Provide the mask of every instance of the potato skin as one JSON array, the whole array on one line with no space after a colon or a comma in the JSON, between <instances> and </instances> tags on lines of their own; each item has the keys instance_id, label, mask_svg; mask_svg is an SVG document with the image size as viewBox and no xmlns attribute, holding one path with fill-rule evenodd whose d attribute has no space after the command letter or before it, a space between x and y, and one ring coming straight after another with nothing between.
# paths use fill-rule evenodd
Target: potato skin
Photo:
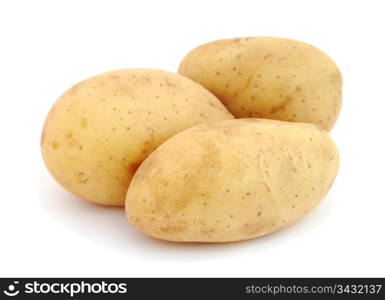
<instances>
[{"instance_id":1,"label":"potato skin","mask_svg":"<svg viewBox=\"0 0 385 300\"><path fill-rule=\"evenodd\" d=\"M342 78L339 70L335 63L325 54L318 49L308 44L298 41L272 37L255 37L220 40L205 44L191 51L182 61L179 68L179 73L184 75L203 85L218 97L236 118L254 117L287 121L312 123L330 132L339 114L341 103Z\"/></svg>"},{"instance_id":2,"label":"potato skin","mask_svg":"<svg viewBox=\"0 0 385 300\"><path fill-rule=\"evenodd\" d=\"M256 119L238 119L197 126L186 130L169 139L150 155L139 168L128 189L126 201L126 213L130 222L146 234L159 239L182 242L226 242L250 239L276 231L295 221L312 209L320 202L329 189L337 173L339 161L337 149L327 132L312 124L294 123L279 121Z\"/></svg>"},{"instance_id":3,"label":"potato skin","mask_svg":"<svg viewBox=\"0 0 385 300\"><path fill-rule=\"evenodd\" d=\"M126 191L133 174L145 157L164 141L173 135L187 128L208 122L234 118L216 97L201 86L181 75L158 70L144 69L126 69L105 73L88 79L79 83L64 93L53 106L47 117L42 134L41 145L43 157L47 167L55 179L66 189L76 195L92 202L107 205L124 205Z\"/></svg>"}]
</instances>

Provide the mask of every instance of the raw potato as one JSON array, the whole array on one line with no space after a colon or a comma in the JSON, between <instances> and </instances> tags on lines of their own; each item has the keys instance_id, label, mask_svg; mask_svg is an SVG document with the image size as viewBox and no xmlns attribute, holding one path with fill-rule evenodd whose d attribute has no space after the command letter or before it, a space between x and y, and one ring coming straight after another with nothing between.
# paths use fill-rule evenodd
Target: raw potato
<instances>
[{"instance_id":1,"label":"raw potato","mask_svg":"<svg viewBox=\"0 0 385 300\"><path fill-rule=\"evenodd\" d=\"M239 119L208 124L188 129L168 140L149 156L139 168L129 187L126 200L126 212L130 221L146 234L164 240L184 242L224 242L250 239L276 231L295 221L312 209L320 202L330 188L338 170L338 151L328 134L314 125L308 124L256 119Z\"/></svg>"},{"instance_id":2,"label":"raw potato","mask_svg":"<svg viewBox=\"0 0 385 300\"><path fill-rule=\"evenodd\" d=\"M125 195L130 181L137 168L147 155L168 138L184 129L208 122L222 120L233 119L233 117L216 97L196 83L180 75L158 70L144 69L125 69L102 74L79 83L70 89L58 100L49 113L42 134L41 144L44 160L53 177L67 190L80 197L93 202L106 205L124 205Z\"/></svg>"},{"instance_id":3,"label":"raw potato","mask_svg":"<svg viewBox=\"0 0 385 300\"><path fill-rule=\"evenodd\" d=\"M316 48L303 42L286 39L270 37L257 37L220 40L203 45L190 52L180 64L179 72L204 86L217 96L233 114L236 118L254 117L315 124L329 131L336 121L340 110L342 81L341 74L335 63L325 54Z\"/></svg>"}]
</instances>

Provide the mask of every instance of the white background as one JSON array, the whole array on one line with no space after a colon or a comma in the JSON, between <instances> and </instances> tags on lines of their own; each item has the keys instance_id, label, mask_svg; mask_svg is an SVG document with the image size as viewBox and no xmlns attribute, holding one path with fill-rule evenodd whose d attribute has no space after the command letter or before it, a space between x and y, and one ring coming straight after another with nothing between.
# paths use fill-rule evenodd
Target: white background
<instances>
[{"instance_id":1,"label":"white background","mask_svg":"<svg viewBox=\"0 0 385 300\"><path fill-rule=\"evenodd\" d=\"M196 1L0 1L0 127L1 133L0 162L0 276L274 276L385 276L384 241L385 217L384 175L385 45L384 1ZM335 184L326 198L314 211L289 228L262 238L239 243L204 245L166 243L146 237L127 223L123 209L97 206L78 199L61 188L50 176L42 162L39 145L41 128L49 108L66 89L80 80L105 71L129 67L146 67L175 71L182 57L195 46L216 39L257 35L270 35L302 40L315 45L326 52L339 64L344 77L343 104L342 112L332 134L341 152L341 169Z\"/></svg>"}]
</instances>

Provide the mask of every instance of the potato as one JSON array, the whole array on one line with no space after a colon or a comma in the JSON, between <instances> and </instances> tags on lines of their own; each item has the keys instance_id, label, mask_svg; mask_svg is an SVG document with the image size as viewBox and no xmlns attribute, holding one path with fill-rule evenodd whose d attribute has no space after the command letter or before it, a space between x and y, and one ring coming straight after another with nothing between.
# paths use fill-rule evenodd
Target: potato
<instances>
[{"instance_id":1,"label":"potato","mask_svg":"<svg viewBox=\"0 0 385 300\"><path fill-rule=\"evenodd\" d=\"M337 149L327 132L314 125L309 124L257 119L239 119L212 123L188 129L172 137L146 158L135 175L128 189L126 200L126 211L129 221L145 233L153 237L165 240L183 242L225 242L243 240L258 237L278 230L297 220L317 205L328 191L337 173L339 160Z\"/></svg>"},{"instance_id":2,"label":"potato","mask_svg":"<svg viewBox=\"0 0 385 300\"><path fill-rule=\"evenodd\" d=\"M124 205L125 195L130 181L137 168L147 155L168 138L184 129L208 122L230 119L234 118L215 96L198 84L180 75L158 70L144 69L125 69L102 74L79 83L67 91L55 104L49 113L42 133L41 146L45 162L53 177L66 189L76 195L92 202L107 205Z\"/></svg>"},{"instance_id":3,"label":"potato","mask_svg":"<svg viewBox=\"0 0 385 300\"><path fill-rule=\"evenodd\" d=\"M329 131L337 120L341 104L341 92L342 80L340 71L334 62L325 54L316 48L303 42L286 39L270 37L257 37L253 38L240 38L215 41L201 46L190 52L182 61L179 68L179 73L184 75L203 85L218 97L236 118L256 117L296 122L305 122L315 124Z\"/></svg>"}]
</instances>

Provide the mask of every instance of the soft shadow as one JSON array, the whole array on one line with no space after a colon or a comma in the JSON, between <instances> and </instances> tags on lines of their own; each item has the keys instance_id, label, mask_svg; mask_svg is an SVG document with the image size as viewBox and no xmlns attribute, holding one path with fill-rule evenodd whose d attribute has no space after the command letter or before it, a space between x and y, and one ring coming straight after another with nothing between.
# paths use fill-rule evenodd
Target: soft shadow
<instances>
[{"instance_id":1,"label":"soft shadow","mask_svg":"<svg viewBox=\"0 0 385 300\"><path fill-rule=\"evenodd\" d=\"M252 247L254 252L263 251L272 247L282 247L286 243L310 233L315 227L321 225L326 217L330 212L332 204L331 191L328 196L317 208L295 223L288 227L275 233L251 240L227 243L177 243L167 242L147 237L131 225L127 220L123 208L117 207L106 207L90 203L74 196L62 188L47 174L42 174L39 179L38 195L43 209L47 211L53 218L74 233L94 242L100 247L108 247L129 256L137 256L138 259L172 261L178 260L182 261L222 259L228 255L241 255Z\"/></svg>"}]
</instances>

